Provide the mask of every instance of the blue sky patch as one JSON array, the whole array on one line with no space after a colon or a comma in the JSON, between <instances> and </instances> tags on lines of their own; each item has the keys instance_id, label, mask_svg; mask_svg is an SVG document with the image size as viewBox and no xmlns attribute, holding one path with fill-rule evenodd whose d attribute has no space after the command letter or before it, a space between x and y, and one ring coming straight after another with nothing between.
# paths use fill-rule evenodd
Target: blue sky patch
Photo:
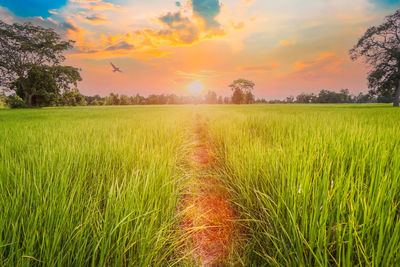
<instances>
[{"instance_id":1,"label":"blue sky patch","mask_svg":"<svg viewBox=\"0 0 400 267\"><path fill-rule=\"evenodd\" d=\"M399 4L400 2L400 0L370 0L370 1L379 5L387 6L391 6L397 4Z\"/></svg>"},{"instance_id":2,"label":"blue sky patch","mask_svg":"<svg viewBox=\"0 0 400 267\"><path fill-rule=\"evenodd\" d=\"M38 16L47 17L50 15L48 11L52 9L56 9L61 7L66 4L67 0L0 0L0 6L4 7L8 9L16 15L23 17L29 17Z\"/></svg>"}]
</instances>

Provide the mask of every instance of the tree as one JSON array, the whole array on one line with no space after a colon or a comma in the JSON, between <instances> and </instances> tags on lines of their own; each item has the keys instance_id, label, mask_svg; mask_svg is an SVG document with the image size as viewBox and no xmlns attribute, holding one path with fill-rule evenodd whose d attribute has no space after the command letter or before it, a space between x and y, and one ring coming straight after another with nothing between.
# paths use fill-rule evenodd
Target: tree
<instances>
[{"instance_id":1,"label":"tree","mask_svg":"<svg viewBox=\"0 0 400 267\"><path fill-rule=\"evenodd\" d=\"M147 104L151 105L155 105L159 104L159 99L157 95L152 94L150 95L149 95L146 102L147 102Z\"/></svg>"},{"instance_id":2,"label":"tree","mask_svg":"<svg viewBox=\"0 0 400 267\"><path fill-rule=\"evenodd\" d=\"M249 80L243 79L238 79L228 86L233 90L232 101L232 103L236 104L240 104L244 103L249 104L253 102L254 102L254 96L252 92L255 86L255 83Z\"/></svg>"},{"instance_id":3,"label":"tree","mask_svg":"<svg viewBox=\"0 0 400 267\"><path fill-rule=\"evenodd\" d=\"M400 8L392 15L386 17L384 23L378 26L374 26L369 28L350 51L350 55L353 61L363 57L365 61L371 68L368 74L368 83L372 91L376 95L389 95L393 96L393 106L398 107L400 99Z\"/></svg>"},{"instance_id":4,"label":"tree","mask_svg":"<svg viewBox=\"0 0 400 267\"><path fill-rule=\"evenodd\" d=\"M288 96L287 98L286 96L286 101L284 102L289 103L294 103L294 97L292 96Z\"/></svg>"},{"instance_id":5,"label":"tree","mask_svg":"<svg viewBox=\"0 0 400 267\"><path fill-rule=\"evenodd\" d=\"M34 96L38 91L37 84L32 81L32 76L42 75L46 76L46 80L52 83L55 82L57 86L61 86L60 90L68 90L72 76L75 78L75 82L81 79L77 73L77 69L70 67L64 67L59 65L65 60L63 53L72 47L73 41L65 41L52 29L47 29L39 26L35 26L29 23L21 24L16 23L11 25L0 21L0 86L8 90L18 90L27 104L31 107ZM49 84L47 90L55 84ZM50 80L50 74L54 76Z\"/></svg>"},{"instance_id":6,"label":"tree","mask_svg":"<svg viewBox=\"0 0 400 267\"><path fill-rule=\"evenodd\" d=\"M255 100L255 98L253 94L251 94L253 93L249 91L245 93L244 96L244 100L245 104L254 104Z\"/></svg>"},{"instance_id":7,"label":"tree","mask_svg":"<svg viewBox=\"0 0 400 267\"><path fill-rule=\"evenodd\" d=\"M354 102L359 103L372 103L376 102L376 101L375 97L371 94L367 93L369 94L364 94L361 92L356 96L354 98Z\"/></svg>"},{"instance_id":8,"label":"tree","mask_svg":"<svg viewBox=\"0 0 400 267\"><path fill-rule=\"evenodd\" d=\"M102 105L103 101L104 103L104 98L97 94L93 96L85 96L85 99L88 105Z\"/></svg>"},{"instance_id":9,"label":"tree","mask_svg":"<svg viewBox=\"0 0 400 267\"><path fill-rule=\"evenodd\" d=\"M242 90L241 90L237 88L235 89L234 89L232 97L232 103L235 104L241 104L245 101L243 101L244 98Z\"/></svg>"},{"instance_id":10,"label":"tree","mask_svg":"<svg viewBox=\"0 0 400 267\"><path fill-rule=\"evenodd\" d=\"M105 97L105 105L119 105L120 103L118 94L110 93L109 96Z\"/></svg>"},{"instance_id":11,"label":"tree","mask_svg":"<svg viewBox=\"0 0 400 267\"><path fill-rule=\"evenodd\" d=\"M208 104L217 104L217 96L215 92L213 91L208 91L208 92L205 98L205 102Z\"/></svg>"},{"instance_id":12,"label":"tree","mask_svg":"<svg viewBox=\"0 0 400 267\"><path fill-rule=\"evenodd\" d=\"M118 104L123 105L130 105L131 103L129 97L125 95L121 95L120 98L120 103Z\"/></svg>"},{"instance_id":13,"label":"tree","mask_svg":"<svg viewBox=\"0 0 400 267\"><path fill-rule=\"evenodd\" d=\"M71 90L66 92L62 95L61 102L62 105L69 106L78 106L87 105L87 103L84 96L81 94L77 88L75 88Z\"/></svg>"},{"instance_id":14,"label":"tree","mask_svg":"<svg viewBox=\"0 0 400 267\"><path fill-rule=\"evenodd\" d=\"M316 98L314 94L300 93L302 94L299 94L296 98L296 102L299 103L311 103L315 102L315 98Z\"/></svg>"},{"instance_id":15,"label":"tree","mask_svg":"<svg viewBox=\"0 0 400 267\"><path fill-rule=\"evenodd\" d=\"M341 89L339 93L339 102L342 103L349 103L353 102L352 95L350 93L349 89Z\"/></svg>"},{"instance_id":16,"label":"tree","mask_svg":"<svg viewBox=\"0 0 400 267\"><path fill-rule=\"evenodd\" d=\"M99 101L96 99L95 99L89 104L95 106L96 106L100 105Z\"/></svg>"},{"instance_id":17,"label":"tree","mask_svg":"<svg viewBox=\"0 0 400 267\"><path fill-rule=\"evenodd\" d=\"M7 106L9 106L11 108L25 108L26 106L25 102L17 95L11 95L7 97L5 102Z\"/></svg>"},{"instance_id":18,"label":"tree","mask_svg":"<svg viewBox=\"0 0 400 267\"><path fill-rule=\"evenodd\" d=\"M1 94L0 95L0 108L4 107L6 102L7 97L5 95Z\"/></svg>"},{"instance_id":19,"label":"tree","mask_svg":"<svg viewBox=\"0 0 400 267\"><path fill-rule=\"evenodd\" d=\"M69 66L42 66L32 65L28 72L27 77L24 79L25 89L19 79L13 82L10 88L12 90L20 97L24 99L29 106L35 105L40 106L52 106L56 105L60 97L61 92L67 93L71 85L77 86L77 81L82 79L77 69Z\"/></svg>"},{"instance_id":20,"label":"tree","mask_svg":"<svg viewBox=\"0 0 400 267\"><path fill-rule=\"evenodd\" d=\"M17 79L11 86L10 89L14 91L21 99L25 99L25 102L30 106L34 105L41 106L51 103L53 105L58 101L59 91L56 84L55 80L49 69L49 68L32 65L28 72L26 77L23 82L25 89L20 81L21 78Z\"/></svg>"},{"instance_id":21,"label":"tree","mask_svg":"<svg viewBox=\"0 0 400 267\"><path fill-rule=\"evenodd\" d=\"M229 97L224 97L223 99L223 103L226 104L230 104L230 102L231 102Z\"/></svg>"}]
</instances>

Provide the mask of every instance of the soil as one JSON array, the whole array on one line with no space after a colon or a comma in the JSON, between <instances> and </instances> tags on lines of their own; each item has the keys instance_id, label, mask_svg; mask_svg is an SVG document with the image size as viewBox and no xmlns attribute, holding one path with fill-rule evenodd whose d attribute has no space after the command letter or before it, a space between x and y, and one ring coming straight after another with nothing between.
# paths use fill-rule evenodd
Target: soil
<instances>
[{"instance_id":1,"label":"soil","mask_svg":"<svg viewBox=\"0 0 400 267\"><path fill-rule=\"evenodd\" d=\"M180 226L185 234L185 250L191 252L190 254L195 262L202 266L224 266L229 259L234 239L234 234L236 226L235 219L236 215L234 210L230 204L230 197L228 192L219 181L217 176L213 174L213 167L215 159L211 152L212 150L210 146L207 142L207 126L199 123L194 132L194 142L191 155L189 158L190 165L192 169L197 175L189 184L186 188L185 194L181 201L180 208L183 213L183 218Z\"/></svg>"}]
</instances>

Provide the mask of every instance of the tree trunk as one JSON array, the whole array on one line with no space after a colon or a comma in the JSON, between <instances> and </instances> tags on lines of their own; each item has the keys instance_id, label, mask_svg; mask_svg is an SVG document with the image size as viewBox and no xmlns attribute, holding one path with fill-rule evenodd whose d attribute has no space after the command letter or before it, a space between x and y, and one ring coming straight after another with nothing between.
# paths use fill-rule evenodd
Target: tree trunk
<instances>
[{"instance_id":1,"label":"tree trunk","mask_svg":"<svg viewBox=\"0 0 400 267\"><path fill-rule=\"evenodd\" d=\"M32 100L33 94L28 94L27 99L27 104L30 106L32 106Z\"/></svg>"},{"instance_id":2,"label":"tree trunk","mask_svg":"<svg viewBox=\"0 0 400 267\"><path fill-rule=\"evenodd\" d=\"M24 81L20 80L19 82L21 86L24 93L24 99L27 105L32 106L32 101L33 93L29 93L27 89L27 87Z\"/></svg>"},{"instance_id":3,"label":"tree trunk","mask_svg":"<svg viewBox=\"0 0 400 267\"><path fill-rule=\"evenodd\" d=\"M399 80L395 93L393 104L394 107L399 107L400 97L400 82Z\"/></svg>"}]
</instances>

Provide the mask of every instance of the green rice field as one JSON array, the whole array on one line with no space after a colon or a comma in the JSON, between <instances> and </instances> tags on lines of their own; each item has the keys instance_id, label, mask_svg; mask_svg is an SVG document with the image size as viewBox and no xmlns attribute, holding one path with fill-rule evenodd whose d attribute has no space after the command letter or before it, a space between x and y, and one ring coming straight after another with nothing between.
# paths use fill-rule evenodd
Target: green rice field
<instances>
[{"instance_id":1,"label":"green rice field","mask_svg":"<svg viewBox=\"0 0 400 267\"><path fill-rule=\"evenodd\" d=\"M52 108L18 110L0 109L0 266L184 266L188 264L177 251L180 247L178 223L180 219L178 208L187 175L183 172L188 151L191 126L198 114L207 122L209 141L212 145L217 162L215 171L231 195L241 229L241 250L236 252L240 258L237 264L247 266L400 266L400 132L400 110L387 105L345 105L251 105L141 106Z\"/></svg>"}]
</instances>

